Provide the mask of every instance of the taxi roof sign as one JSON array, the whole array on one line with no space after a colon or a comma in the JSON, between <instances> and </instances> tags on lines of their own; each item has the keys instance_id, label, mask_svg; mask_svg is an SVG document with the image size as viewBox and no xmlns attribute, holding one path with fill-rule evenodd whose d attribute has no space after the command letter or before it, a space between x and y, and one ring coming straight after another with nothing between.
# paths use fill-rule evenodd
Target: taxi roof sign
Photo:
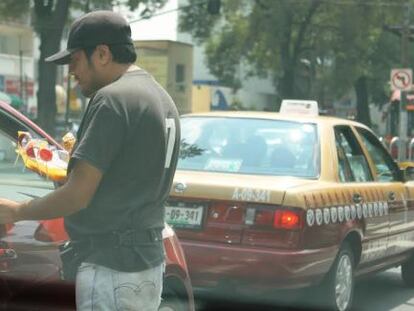
<instances>
[{"instance_id":1,"label":"taxi roof sign","mask_svg":"<svg viewBox=\"0 0 414 311\"><path fill-rule=\"evenodd\" d=\"M281 104L280 110L279 112L283 114L300 114L312 116L318 116L319 114L319 110L317 101L309 100L283 100Z\"/></svg>"}]
</instances>

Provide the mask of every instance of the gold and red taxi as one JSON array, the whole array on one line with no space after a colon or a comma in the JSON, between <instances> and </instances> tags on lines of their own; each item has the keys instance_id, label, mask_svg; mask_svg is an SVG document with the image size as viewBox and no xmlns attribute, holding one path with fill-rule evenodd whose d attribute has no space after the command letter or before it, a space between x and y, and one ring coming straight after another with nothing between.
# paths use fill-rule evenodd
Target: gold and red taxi
<instances>
[{"instance_id":1,"label":"gold and red taxi","mask_svg":"<svg viewBox=\"0 0 414 311\"><path fill-rule=\"evenodd\" d=\"M407 285L414 285L414 261L412 254L414 247L414 183L406 180L404 174L371 130L358 122L318 115L317 103L308 101L283 102L280 113L258 112L215 112L185 115L181 118L182 134L181 154L166 210L167 220L174 228L184 249L193 286L207 288L231 288L240 293L252 294L283 288L296 288L314 285L323 292L323 299L335 310L347 311L351 307L355 277L402 264L402 276Z\"/></svg>"}]
</instances>

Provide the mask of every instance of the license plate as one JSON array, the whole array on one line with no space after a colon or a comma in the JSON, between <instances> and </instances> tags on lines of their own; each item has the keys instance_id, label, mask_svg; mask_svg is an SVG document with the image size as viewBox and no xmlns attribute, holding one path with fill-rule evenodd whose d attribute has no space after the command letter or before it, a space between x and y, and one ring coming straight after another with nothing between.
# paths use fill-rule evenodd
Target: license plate
<instances>
[{"instance_id":1,"label":"license plate","mask_svg":"<svg viewBox=\"0 0 414 311\"><path fill-rule=\"evenodd\" d=\"M170 206L166 205L166 222L174 227L187 228L200 228L202 224L203 214L203 206L187 207Z\"/></svg>"}]
</instances>

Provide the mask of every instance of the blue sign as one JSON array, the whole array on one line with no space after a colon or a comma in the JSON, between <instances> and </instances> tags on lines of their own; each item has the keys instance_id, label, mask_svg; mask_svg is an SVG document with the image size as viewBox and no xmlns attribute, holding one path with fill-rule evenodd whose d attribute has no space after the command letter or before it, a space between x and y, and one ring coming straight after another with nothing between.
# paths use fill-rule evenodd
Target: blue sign
<instances>
[{"instance_id":1,"label":"blue sign","mask_svg":"<svg viewBox=\"0 0 414 311\"><path fill-rule=\"evenodd\" d=\"M228 110L229 108L226 98L224 94L221 90L217 89L214 94L213 96L211 108L213 109L211 110Z\"/></svg>"}]
</instances>

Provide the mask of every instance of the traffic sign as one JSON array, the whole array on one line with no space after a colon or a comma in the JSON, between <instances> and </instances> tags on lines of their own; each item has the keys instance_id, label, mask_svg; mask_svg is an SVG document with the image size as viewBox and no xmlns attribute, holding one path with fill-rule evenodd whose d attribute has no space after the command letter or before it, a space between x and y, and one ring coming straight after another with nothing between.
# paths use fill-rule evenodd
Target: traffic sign
<instances>
[{"instance_id":1,"label":"traffic sign","mask_svg":"<svg viewBox=\"0 0 414 311\"><path fill-rule=\"evenodd\" d=\"M406 91L411 89L412 85L412 70L407 68L403 68L405 69L392 69L391 72L391 89L393 90L397 90Z\"/></svg>"}]
</instances>

